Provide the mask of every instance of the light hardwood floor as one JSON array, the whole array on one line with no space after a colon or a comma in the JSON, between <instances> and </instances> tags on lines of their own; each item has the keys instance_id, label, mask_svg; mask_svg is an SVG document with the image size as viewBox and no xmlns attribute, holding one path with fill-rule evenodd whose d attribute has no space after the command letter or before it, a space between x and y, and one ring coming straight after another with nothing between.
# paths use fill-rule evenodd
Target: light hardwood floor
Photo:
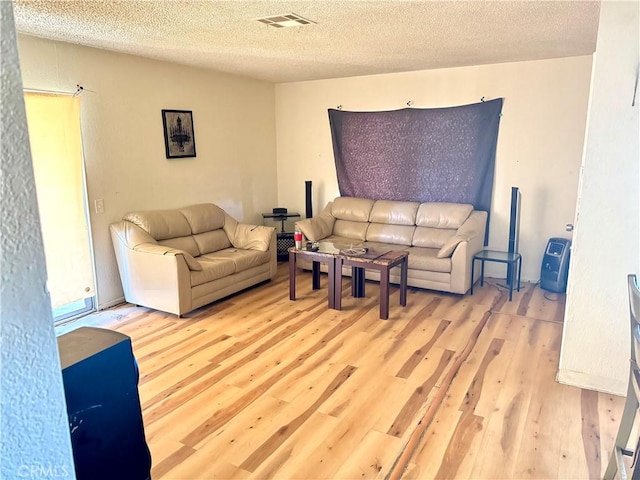
<instances>
[{"instance_id":1,"label":"light hardwood floor","mask_svg":"<svg viewBox=\"0 0 640 480\"><path fill-rule=\"evenodd\" d=\"M365 298L354 299L349 296L349 282L344 282L343 311L327 310L326 275L322 275L322 290L312 291L310 273L298 275L298 301L289 301L287 264L281 264L275 280L222 300L182 318L130 305L100 312L83 323L114 329L131 336L141 375L139 388L147 438L153 458L152 479L255 479L476 478L599 478L604 471L625 399L555 383L562 330L564 295L546 293L529 283L508 302L506 290L491 279L469 297L409 288L406 308L398 305L398 289L393 286L389 320L378 319L378 284L367 282Z\"/></svg>"}]
</instances>

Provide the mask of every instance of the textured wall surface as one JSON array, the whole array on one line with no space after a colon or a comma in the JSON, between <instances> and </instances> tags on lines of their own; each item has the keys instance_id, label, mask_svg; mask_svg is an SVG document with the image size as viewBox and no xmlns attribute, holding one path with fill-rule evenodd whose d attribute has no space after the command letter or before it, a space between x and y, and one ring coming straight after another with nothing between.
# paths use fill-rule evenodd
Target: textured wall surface
<instances>
[{"instance_id":1,"label":"textured wall surface","mask_svg":"<svg viewBox=\"0 0 640 480\"><path fill-rule=\"evenodd\" d=\"M576 228L570 268L564 331L558 379L564 383L625 395L628 376L630 335L627 274L638 273L640 241L640 177L639 100L636 93L635 105L632 105L638 72L640 33L639 2L602 2L601 17L594 66L591 97Z\"/></svg>"},{"instance_id":2,"label":"textured wall surface","mask_svg":"<svg viewBox=\"0 0 640 480\"><path fill-rule=\"evenodd\" d=\"M48 295L45 288L46 271L38 217L22 92L22 85L18 60L11 2L1 1L0 6L0 29L2 50L0 60L2 121L1 128L1 183L0 209L2 213L1 227L0 334L1 343L0 358L0 479L29 478L75 478L61 372Z\"/></svg>"},{"instance_id":3,"label":"textured wall surface","mask_svg":"<svg viewBox=\"0 0 640 480\"><path fill-rule=\"evenodd\" d=\"M108 226L130 211L180 207L196 203L216 203L237 219L253 223L262 223L261 212L270 211L277 201L274 102L274 86L269 83L112 52L20 35L18 39L20 60L25 88L73 92L79 82L85 89L81 96L81 119L87 189L97 282L98 306L103 308L123 301L123 294ZM192 110L197 158L166 159L161 109ZM97 199L103 199L104 213L96 213L93 202Z\"/></svg>"},{"instance_id":4,"label":"textured wall surface","mask_svg":"<svg viewBox=\"0 0 640 480\"><path fill-rule=\"evenodd\" d=\"M314 211L319 211L330 200L339 195L327 109L340 105L347 111L395 110L406 107L408 100L415 108L432 108L477 103L483 97L488 100L500 97L504 99L497 144L489 245L496 249L507 250L511 186L519 187L522 195L520 237L520 251L523 256L522 278L535 282L539 279L541 260L549 237L570 237L564 226L574 221L579 172L584 140L592 58L587 56L552 60L512 63L286 84L276 85L276 104L278 171L278 204L304 213L304 180L313 180ZM492 262L485 267L488 275L505 278L505 267Z\"/></svg>"}]
</instances>

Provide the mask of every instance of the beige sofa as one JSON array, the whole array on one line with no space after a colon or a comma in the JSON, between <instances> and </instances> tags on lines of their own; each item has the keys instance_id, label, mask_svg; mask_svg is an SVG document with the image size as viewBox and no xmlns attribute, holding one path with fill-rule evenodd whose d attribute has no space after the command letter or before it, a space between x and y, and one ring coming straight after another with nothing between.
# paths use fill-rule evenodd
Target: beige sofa
<instances>
[{"instance_id":1,"label":"beige sofa","mask_svg":"<svg viewBox=\"0 0 640 480\"><path fill-rule=\"evenodd\" d=\"M202 306L256 284L273 278L276 274L277 262L276 258L277 248L275 228L239 223L215 204L200 204L177 209L134 212L124 216L122 221L110 225L110 231L126 301L131 303L175 314L180 316Z\"/></svg>"},{"instance_id":2,"label":"beige sofa","mask_svg":"<svg viewBox=\"0 0 640 480\"><path fill-rule=\"evenodd\" d=\"M473 205L448 203L424 203L377 200L349 197L339 197L327 205L319 216L296 222L296 228L301 231L307 240L332 242L339 247L366 247L376 250L405 250L409 252L408 263L408 285L417 287L461 294L467 293L471 285L471 263L473 255L483 248L487 217L487 212L474 210ZM391 282L400 283L399 267L391 270ZM379 280L379 273L367 270L366 278ZM343 273L349 275L351 269L345 268Z\"/></svg>"}]
</instances>

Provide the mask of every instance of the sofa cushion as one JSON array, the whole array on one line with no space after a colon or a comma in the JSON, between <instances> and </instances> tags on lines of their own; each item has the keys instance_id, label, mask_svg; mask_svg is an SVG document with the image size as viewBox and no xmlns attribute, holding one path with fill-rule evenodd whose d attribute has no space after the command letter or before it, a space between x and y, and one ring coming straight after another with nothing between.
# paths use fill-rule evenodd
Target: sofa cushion
<instances>
[{"instance_id":1,"label":"sofa cushion","mask_svg":"<svg viewBox=\"0 0 640 480\"><path fill-rule=\"evenodd\" d=\"M131 222L138 226L148 233L156 240L161 240L178 237L183 237L191 234L191 228L184 215L177 210L157 210L151 211L132 212L125 215L123 219Z\"/></svg>"},{"instance_id":2,"label":"sofa cushion","mask_svg":"<svg viewBox=\"0 0 640 480\"><path fill-rule=\"evenodd\" d=\"M368 222L374 201L373 200L353 197L338 197L332 202L331 209L331 213L335 219L348 220L358 222Z\"/></svg>"},{"instance_id":3,"label":"sofa cushion","mask_svg":"<svg viewBox=\"0 0 640 480\"><path fill-rule=\"evenodd\" d=\"M200 256L198 261L202 267L202 271L191 271L190 274L191 285L192 287L206 283L234 274L236 269L235 264L230 258L212 258L208 256Z\"/></svg>"},{"instance_id":4,"label":"sofa cushion","mask_svg":"<svg viewBox=\"0 0 640 480\"><path fill-rule=\"evenodd\" d=\"M339 236L361 241L365 241L367 230L370 224L366 221L362 222L345 220L336 220L333 227L333 234Z\"/></svg>"},{"instance_id":5,"label":"sofa cushion","mask_svg":"<svg viewBox=\"0 0 640 480\"><path fill-rule=\"evenodd\" d=\"M197 234L222 228L224 226L225 218L224 211L219 207L213 204L199 204L181 208L179 210L189 223L192 234Z\"/></svg>"},{"instance_id":6,"label":"sofa cushion","mask_svg":"<svg viewBox=\"0 0 640 480\"><path fill-rule=\"evenodd\" d=\"M469 216L473 210L473 206L468 204L445 203L441 202L436 203L432 202L422 203L418 209L416 220L416 225L426 227L456 229L460 227Z\"/></svg>"},{"instance_id":7,"label":"sofa cushion","mask_svg":"<svg viewBox=\"0 0 640 480\"><path fill-rule=\"evenodd\" d=\"M331 243L337 249L344 249L356 247L364 247L366 242L356 240L353 238L343 237L335 235L332 235L328 237L321 240L320 244L327 243Z\"/></svg>"},{"instance_id":8,"label":"sofa cushion","mask_svg":"<svg viewBox=\"0 0 640 480\"><path fill-rule=\"evenodd\" d=\"M269 262L270 258L269 254L270 253L256 250L247 250L235 248L229 248L208 254L203 257L206 259L226 259L232 261L234 265L235 273L241 272L249 269Z\"/></svg>"},{"instance_id":9,"label":"sofa cushion","mask_svg":"<svg viewBox=\"0 0 640 480\"><path fill-rule=\"evenodd\" d=\"M194 235L192 235L201 255L217 251L232 246L226 233L222 229L218 229Z\"/></svg>"},{"instance_id":10,"label":"sofa cushion","mask_svg":"<svg viewBox=\"0 0 640 480\"><path fill-rule=\"evenodd\" d=\"M167 239L158 241L158 244L161 245L185 251L195 257L201 254L196 243L192 235L187 236L172 238Z\"/></svg>"},{"instance_id":11,"label":"sofa cushion","mask_svg":"<svg viewBox=\"0 0 640 480\"><path fill-rule=\"evenodd\" d=\"M437 258L438 249L418 247L409 247L408 268L412 269L447 273L451 272L451 258Z\"/></svg>"},{"instance_id":12,"label":"sofa cushion","mask_svg":"<svg viewBox=\"0 0 640 480\"><path fill-rule=\"evenodd\" d=\"M378 242L401 245L411 245L414 234L415 226L403 225L392 225L376 223L370 223L366 233L366 241Z\"/></svg>"},{"instance_id":13,"label":"sofa cushion","mask_svg":"<svg viewBox=\"0 0 640 480\"><path fill-rule=\"evenodd\" d=\"M455 229L436 228L428 227L416 227L413 237L412 244L414 246L430 248L441 248L449 239L455 235L456 231Z\"/></svg>"},{"instance_id":14,"label":"sofa cushion","mask_svg":"<svg viewBox=\"0 0 640 480\"><path fill-rule=\"evenodd\" d=\"M405 245L393 244L386 243L382 242L373 242L367 241L362 245L370 250L377 252L381 254L388 251L409 251L410 247Z\"/></svg>"},{"instance_id":15,"label":"sofa cushion","mask_svg":"<svg viewBox=\"0 0 640 480\"><path fill-rule=\"evenodd\" d=\"M374 203L368 221L375 223L397 225L407 225L414 226L416 222L416 216L418 208L420 204L416 202L407 202L383 200L379 200Z\"/></svg>"}]
</instances>

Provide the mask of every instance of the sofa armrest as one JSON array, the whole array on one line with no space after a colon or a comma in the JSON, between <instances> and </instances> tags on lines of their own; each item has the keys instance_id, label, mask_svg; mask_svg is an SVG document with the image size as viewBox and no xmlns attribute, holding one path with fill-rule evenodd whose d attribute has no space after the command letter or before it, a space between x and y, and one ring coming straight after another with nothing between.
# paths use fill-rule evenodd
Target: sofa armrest
<instances>
[{"instance_id":1,"label":"sofa armrest","mask_svg":"<svg viewBox=\"0 0 640 480\"><path fill-rule=\"evenodd\" d=\"M295 228L301 232L307 240L314 241L318 241L328 237L332 234L335 221L335 219L331 214L331 201L318 216L311 218L299 221L295 223Z\"/></svg>"},{"instance_id":2,"label":"sofa armrest","mask_svg":"<svg viewBox=\"0 0 640 480\"><path fill-rule=\"evenodd\" d=\"M138 245L144 243L157 243L155 239L141 228L133 223L126 221L120 221L110 225L110 229L112 233L113 238L124 245L129 248L133 248Z\"/></svg>"},{"instance_id":3,"label":"sofa armrest","mask_svg":"<svg viewBox=\"0 0 640 480\"><path fill-rule=\"evenodd\" d=\"M478 210L472 212L465 222L457 229L456 235L462 235L470 240L479 236L484 239L486 228L487 212Z\"/></svg>"},{"instance_id":4,"label":"sofa armrest","mask_svg":"<svg viewBox=\"0 0 640 480\"><path fill-rule=\"evenodd\" d=\"M236 220L225 212L225 220L223 229L232 245L236 248L241 249L257 250L265 252L270 249L272 242L275 237L275 228L257 225L241 223Z\"/></svg>"},{"instance_id":5,"label":"sofa armrest","mask_svg":"<svg viewBox=\"0 0 640 480\"><path fill-rule=\"evenodd\" d=\"M234 247L242 249L257 250L265 252L269 250L275 229L274 227L270 227L238 223L237 227L235 231L235 236L230 240Z\"/></svg>"},{"instance_id":6,"label":"sofa armrest","mask_svg":"<svg viewBox=\"0 0 640 480\"><path fill-rule=\"evenodd\" d=\"M438 258L447 258L451 256L459 244L463 242L468 242L480 236L484 239L487 214L483 211L474 211L467 219L457 230L454 236L449 239L440 249L437 255Z\"/></svg>"},{"instance_id":7,"label":"sofa armrest","mask_svg":"<svg viewBox=\"0 0 640 480\"><path fill-rule=\"evenodd\" d=\"M160 246L154 243L139 243L133 248L128 244L118 230L117 226L112 226L111 231L113 244L125 297L128 302L179 315L183 314L191 310L191 274L184 255L169 251L174 249Z\"/></svg>"},{"instance_id":8,"label":"sofa armrest","mask_svg":"<svg viewBox=\"0 0 640 480\"><path fill-rule=\"evenodd\" d=\"M463 225L458 229L457 235L464 236L465 240L460 242L456 245L451 258L452 265L451 270L451 289L452 293L464 294L470 289L471 283L474 279L471 278L471 263L473 256L484 248L484 241L486 226L487 213L483 211L474 211ZM476 272L477 278L480 272Z\"/></svg>"},{"instance_id":9,"label":"sofa armrest","mask_svg":"<svg viewBox=\"0 0 640 480\"><path fill-rule=\"evenodd\" d=\"M276 230L274 227L272 230L271 237L269 245L269 251L268 251L270 259L270 278L272 279L276 276L277 272L277 258L278 252L277 235Z\"/></svg>"}]
</instances>

